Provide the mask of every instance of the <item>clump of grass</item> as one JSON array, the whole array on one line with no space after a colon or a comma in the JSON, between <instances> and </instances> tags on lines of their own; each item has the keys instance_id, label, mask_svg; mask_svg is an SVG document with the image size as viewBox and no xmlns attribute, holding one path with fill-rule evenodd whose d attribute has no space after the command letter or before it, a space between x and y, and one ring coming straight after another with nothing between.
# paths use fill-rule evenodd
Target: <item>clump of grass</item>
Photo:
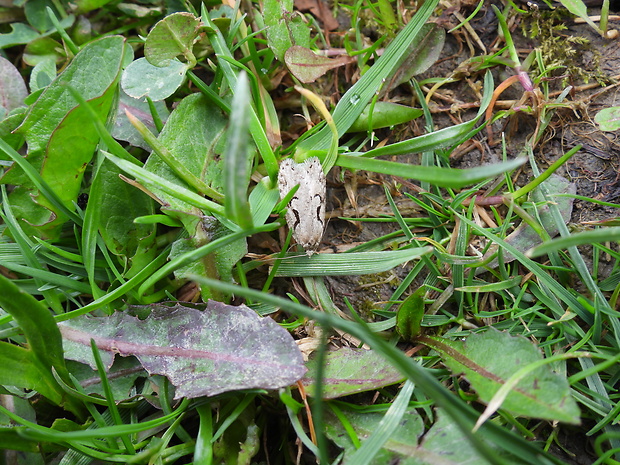
<instances>
[{"instance_id":1,"label":"clump of grass","mask_svg":"<svg viewBox=\"0 0 620 465\"><path fill-rule=\"evenodd\" d=\"M548 446L557 438L556 424L595 423L590 430L599 462L617 454L615 391L620 333L615 304L620 293L618 252L597 242L619 238L616 229L601 234L571 235L566 224L572 190L554 174L578 149L573 149L540 174L530 139L520 158L463 169L450 168L450 155L459 145L481 135L483 117L499 94L487 69L507 63L524 74L514 44L506 34L510 63L501 50L481 59L473 72L484 85L476 114L438 130L426 100L432 98L410 79L426 132L420 136L374 146L372 116L365 121L365 133L344 136L365 110L372 115L381 88L414 63L415 43L438 49L443 43L427 24L439 2L427 0L397 34L397 16L388 2L353 6L373 11L394 40L382 39L383 55L374 58L375 45L366 48L358 23L354 32L360 77L329 110L311 82L298 86L290 66L333 66L313 57L312 29L293 11L293 2L266 1L261 12L218 5L164 16L154 7L109 4L91 15L87 4L76 5L94 27L104 15L113 15L108 27L146 37L130 40L144 49L145 58L134 59L123 38L106 30L89 42L64 29L73 17L58 4L47 22L27 11L29 52L44 50L53 57L30 57L30 96L16 68L7 63L7 79L24 101L13 104L0 124L3 175L0 254L0 382L4 400L0 408L0 449L21 451L31 463L252 463L258 460L286 463L300 453L326 464L343 457L354 464L450 456L481 463L563 463L531 438L538 437ZM388 189L384 190L391 214L365 220L387 222L393 230L344 253L306 253L290 246L291 234L284 234L283 214L295 192L279 193L276 184L280 161L289 157L301 160L317 156L327 174L334 168L405 178L412 191L402 193L418 206L411 215L400 210ZM346 310L335 305L326 277L364 275L353 282L375 283L398 267L402 278L388 283L389 299L381 303L366 300L357 308L343 295ZM284 81L290 96L299 94L308 120L313 106L324 121L286 145L272 86ZM555 108L547 101L537 101L545 108L533 114L543 132ZM535 177L524 186L514 186L515 172L527 161ZM601 281L597 267L604 252L614 260L611 278ZM300 345L314 357L305 365L287 329L305 335ZM593 271L576 245L593 241ZM272 379L291 369L298 380L274 387ZM412 165L398 157L420 152L421 165ZM226 305L243 298L253 311ZM79 194L89 194L86 207L77 207ZM56 74L56 62L68 60L65 72ZM311 51L291 58L290 49ZM403 120L387 115L388 127ZM112 363L115 353L130 357ZM266 376L263 367L281 367Z\"/></svg>"}]
</instances>

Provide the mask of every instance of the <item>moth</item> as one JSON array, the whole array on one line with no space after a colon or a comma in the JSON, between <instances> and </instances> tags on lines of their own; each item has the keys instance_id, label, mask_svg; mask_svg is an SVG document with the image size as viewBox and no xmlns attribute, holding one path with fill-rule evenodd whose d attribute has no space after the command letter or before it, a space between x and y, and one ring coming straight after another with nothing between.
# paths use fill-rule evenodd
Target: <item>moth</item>
<instances>
[{"instance_id":1,"label":"moth","mask_svg":"<svg viewBox=\"0 0 620 465\"><path fill-rule=\"evenodd\" d=\"M312 255L318 247L322 237L325 225L325 213L326 179L320 162L317 157L312 157L299 164L291 159L285 159L280 165L278 176L278 186L281 198L297 185L300 186L287 206L286 221L293 234L294 240L305 249L308 256Z\"/></svg>"}]
</instances>

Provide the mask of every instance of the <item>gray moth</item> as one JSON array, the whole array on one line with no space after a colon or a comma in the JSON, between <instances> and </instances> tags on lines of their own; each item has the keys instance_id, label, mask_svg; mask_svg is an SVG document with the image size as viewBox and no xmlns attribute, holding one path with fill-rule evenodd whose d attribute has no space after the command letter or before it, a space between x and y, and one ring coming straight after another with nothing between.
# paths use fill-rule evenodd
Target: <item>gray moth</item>
<instances>
[{"instance_id":1,"label":"gray moth","mask_svg":"<svg viewBox=\"0 0 620 465\"><path fill-rule=\"evenodd\" d=\"M286 218L287 224L292 231L295 241L305 249L309 257L318 249L323 233L325 224L325 211L326 181L320 161L317 157L312 157L300 164L289 158L284 160L280 165L278 176L278 188L282 198L298 184L299 188L289 203Z\"/></svg>"}]
</instances>

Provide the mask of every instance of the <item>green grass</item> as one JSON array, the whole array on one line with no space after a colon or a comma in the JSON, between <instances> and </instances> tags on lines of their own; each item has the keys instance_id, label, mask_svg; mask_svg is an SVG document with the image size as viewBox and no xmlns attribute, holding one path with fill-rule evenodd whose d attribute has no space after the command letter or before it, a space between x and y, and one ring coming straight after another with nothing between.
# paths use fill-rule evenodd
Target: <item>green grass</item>
<instances>
[{"instance_id":1,"label":"green grass","mask_svg":"<svg viewBox=\"0 0 620 465\"><path fill-rule=\"evenodd\" d=\"M328 40L347 51L347 73L307 51L326 48L327 40L312 14L293 13L293 1L266 0L261 6L177 3L45 2L9 10L17 19L0 36L0 165L3 169L0 212L0 463L11 463L11 452L19 452L28 464L145 463L295 463L299 451L307 463L422 463L565 464L574 452L595 463L620 463L617 386L620 334L617 306L620 285L615 218L576 233L568 223L573 199L604 203L578 195L557 172L580 148L572 149L541 173L533 154L568 91L551 101L542 58L533 71L514 45L506 19L517 10L497 11L507 46L470 59L469 82L478 84L477 109L452 124L440 123L427 99L463 78L461 70L416 81L417 74L429 76L446 40L443 29L428 25L437 12L438 0L423 2L418 11L396 11L390 1L338 3L333 8L351 17L351 31ZM292 242L283 216L293 193L280 193L277 184L279 162L290 157L298 161L318 156L333 188L345 179L336 172L385 181L385 213L346 221L387 224L386 233L343 252L323 249L310 256ZM522 147L503 140L503 161L462 169L452 167L451 156L470 140L484 138L488 121L510 117L516 110L491 113L505 86L494 82L493 74L505 70L518 73L525 88L520 108L539 124ZM360 284L335 297L328 281L340 276ZM382 104L385 96L416 102L414 109ZM323 67L324 76L305 84L307 67ZM525 165L532 178L518 186L513 175ZM308 131L291 121L294 113L314 122ZM381 282L391 295L362 291ZM304 363L294 339L312 359ZM419 152L419 165L402 157ZM379 41L363 35L377 30ZM570 433L584 444L577 450ZM403 111L419 121L403 121ZM345 223L333 218L330 229ZM603 273L603 258L612 265Z\"/></svg>"}]
</instances>

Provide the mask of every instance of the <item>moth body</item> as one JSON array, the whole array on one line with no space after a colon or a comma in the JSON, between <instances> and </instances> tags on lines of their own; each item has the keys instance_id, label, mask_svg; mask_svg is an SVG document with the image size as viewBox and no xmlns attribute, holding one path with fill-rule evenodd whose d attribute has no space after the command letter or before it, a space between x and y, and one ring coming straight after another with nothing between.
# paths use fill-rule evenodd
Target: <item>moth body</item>
<instances>
[{"instance_id":1,"label":"moth body","mask_svg":"<svg viewBox=\"0 0 620 465\"><path fill-rule=\"evenodd\" d=\"M313 254L318 247L322 237L325 225L325 211L326 181L320 161L317 157L312 157L299 164L291 159L285 159L280 165L278 177L278 188L282 198L298 184L298 189L288 205L286 220L289 227L293 232L293 236L296 242L304 248L309 256Z\"/></svg>"}]
</instances>

